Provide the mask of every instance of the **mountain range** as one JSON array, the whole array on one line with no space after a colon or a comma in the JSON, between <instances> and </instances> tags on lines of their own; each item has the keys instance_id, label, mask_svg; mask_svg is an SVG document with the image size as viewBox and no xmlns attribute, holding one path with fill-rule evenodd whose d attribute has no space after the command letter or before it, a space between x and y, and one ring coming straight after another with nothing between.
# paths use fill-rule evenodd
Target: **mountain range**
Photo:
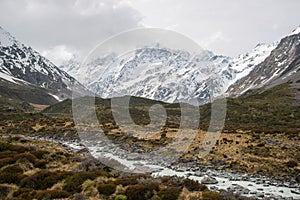
<instances>
[{"instance_id":1,"label":"mountain range","mask_svg":"<svg viewBox=\"0 0 300 200\"><path fill-rule=\"evenodd\" d=\"M196 98L199 104L203 104L221 96L239 96L250 89L258 88L266 86L271 87L281 83L287 82L294 77L298 77L299 65L298 66L300 28L297 28L290 34L271 44L259 44L250 52L242 54L235 58L221 55L217 55L210 51L204 50L198 54L193 54L187 51L171 49L157 45L153 47L145 47L138 49L129 56L118 57L113 53L104 56L100 56L96 59L82 65L74 59L59 67L69 73L76 78L89 89L98 95L103 98L110 98L116 96L130 95L152 99L171 103L178 102L187 102L191 99Z\"/></svg>"},{"instance_id":2,"label":"mountain range","mask_svg":"<svg viewBox=\"0 0 300 200\"><path fill-rule=\"evenodd\" d=\"M282 83L293 82L296 88L298 79L300 67L300 27L290 34L271 44L258 44L252 51L240 55L236 58L221 55L217 55L210 51L204 50L197 54L178 49L171 49L157 45L153 47L144 47L136 50L129 55L119 57L113 53L105 55L101 55L96 59L82 65L77 60L71 60L58 67L46 58L42 56L32 48L20 42L8 32L0 27L0 92L1 98L15 99L35 104L44 104L48 105L71 97L72 90L85 95L88 89L103 98L109 98L117 96L129 95L172 103L177 102L188 102L192 99L197 99L199 104L205 104L220 96L237 97L251 89L262 88L271 88Z\"/></svg>"}]
</instances>

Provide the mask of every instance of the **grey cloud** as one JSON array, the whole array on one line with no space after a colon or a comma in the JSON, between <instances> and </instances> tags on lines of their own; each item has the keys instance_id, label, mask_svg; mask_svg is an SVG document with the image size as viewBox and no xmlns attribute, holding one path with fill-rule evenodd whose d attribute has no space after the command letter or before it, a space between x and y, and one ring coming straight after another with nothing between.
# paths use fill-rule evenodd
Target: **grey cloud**
<instances>
[{"instance_id":1,"label":"grey cloud","mask_svg":"<svg viewBox=\"0 0 300 200\"><path fill-rule=\"evenodd\" d=\"M44 1L36 0L28 0L18 1L4 0L0 2L1 11L0 14L0 24L23 42L31 45L41 51L47 50L64 44L68 49L81 54L85 54L90 50L98 43L110 36L119 32L137 27L142 19L139 12L129 6L125 3L115 0L82 0L78 1L64 0L48 0Z\"/></svg>"},{"instance_id":2,"label":"grey cloud","mask_svg":"<svg viewBox=\"0 0 300 200\"><path fill-rule=\"evenodd\" d=\"M158 27L170 27L174 30L178 31L187 35L202 45L209 43L206 47L218 53L233 56L251 50L257 43L262 42L269 43L279 39L283 36L287 34L300 25L300 1L296 0L253 0L249 1L245 0L189 0L185 1L179 0L167 0L161 1L160 6L156 5L153 0L144 0L136 1L132 1L133 6L143 14L144 18L143 22L147 25Z\"/></svg>"},{"instance_id":3,"label":"grey cloud","mask_svg":"<svg viewBox=\"0 0 300 200\"><path fill-rule=\"evenodd\" d=\"M0 0L0 25L15 35L22 41L45 53L54 57L61 51L63 58L69 58L69 52L74 52L83 56L100 42L111 36L120 32L141 26L148 26L160 28L169 28L186 35L204 47L217 53L232 56L249 51L259 42L269 43L279 39L300 25L300 0L253 0L249 1L239 0L165 0L73 0Z\"/></svg>"}]
</instances>

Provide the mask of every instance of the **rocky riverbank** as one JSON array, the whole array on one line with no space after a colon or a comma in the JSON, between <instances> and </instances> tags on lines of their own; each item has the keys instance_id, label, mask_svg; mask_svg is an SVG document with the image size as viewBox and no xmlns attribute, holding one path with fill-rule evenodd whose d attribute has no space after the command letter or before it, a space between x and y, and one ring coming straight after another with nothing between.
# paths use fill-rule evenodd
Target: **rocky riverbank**
<instances>
[{"instance_id":1,"label":"rocky riverbank","mask_svg":"<svg viewBox=\"0 0 300 200\"><path fill-rule=\"evenodd\" d=\"M118 148L113 149L113 146L106 145L100 141L96 142L92 145L86 147L76 138L59 138L31 136L30 139L49 140L57 143L72 151L79 153L90 154L99 159L106 159L115 164L116 163L122 165L123 169L142 172L144 171L151 172L154 177L163 176L172 176L187 177L191 179L199 181L204 184L208 185L209 189L214 191L230 193L242 196L258 199L277 199L281 200L294 199L300 199L300 185L296 180L296 178L286 181L279 177L268 177L255 174L243 174L235 170L229 170L223 167L216 167L213 165L205 165L200 161L185 162L187 160L181 160L178 164L165 166L156 164L161 161L153 162L154 157L147 161L141 154L135 153L131 153L127 150L121 150ZM90 143L90 141L86 141L85 144Z\"/></svg>"}]
</instances>

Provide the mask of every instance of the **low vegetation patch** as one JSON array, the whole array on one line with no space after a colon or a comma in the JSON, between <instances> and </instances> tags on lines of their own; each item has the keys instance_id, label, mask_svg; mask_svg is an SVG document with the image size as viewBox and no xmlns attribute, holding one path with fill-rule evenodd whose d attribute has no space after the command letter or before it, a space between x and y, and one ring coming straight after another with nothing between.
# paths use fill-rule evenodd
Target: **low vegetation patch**
<instances>
[{"instance_id":1,"label":"low vegetation patch","mask_svg":"<svg viewBox=\"0 0 300 200\"><path fill-rule=\"evenodd\" d=\"M138 185L132 185L128 186L125 192L126 196L127 196L128 200L137 200L152 199L150 198L154 195L154 191L157 190L158 190L158 186L156 185L136 184Z\"/></svg>"},{"instance_id":2,"label":"low vegetation patch","mask_svg":"<svg viewBox=\"0 0 300 200\"><path fill-rule=\"evenodd\" d=\"M42 190L44 191L40 191L36 194L35 198L39 200L52 199L58 199L67 198L71 195L69 193L63 190Z\"/></svg>"},{"instance_id":3,"label":"low vegetation patch","mask_svg":"<svg viewBox=\"0 0 300 200\"><path fill-rule=\"evenodd\" d=\"M98 184L97 187L99 193L107 196L114 194L116 190L116 185L113 183L108 183L106 184Z\"/></svg>"},{"instance_id":4,"label":"low vegetation patch","mask_svg":"<svg viewBox=\"0 0 300 200\"><path fill-rule=\"evenodd\" d=\"M180 194L182 190L182 188L180 187L170 187L163 189L158 192L158 196L159 196L161 200L173 200L178 199Z\"/></svg>"}]
</instances>

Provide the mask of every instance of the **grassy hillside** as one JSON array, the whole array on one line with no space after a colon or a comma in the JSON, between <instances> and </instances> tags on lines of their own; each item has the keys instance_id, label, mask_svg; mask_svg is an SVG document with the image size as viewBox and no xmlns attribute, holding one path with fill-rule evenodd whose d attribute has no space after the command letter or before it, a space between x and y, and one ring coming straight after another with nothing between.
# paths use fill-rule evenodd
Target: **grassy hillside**
<instances>
[{"instance_id":1,"label":"grassy hillside","mask_svg":"<svg viewBox=\"0 0 300 200\"><path fill-rule=\"evenodd\" d=\"M0 82L0 106L9 107L13 107L16 109L26 111L32 111L34 108L29 103L36 104L49 105L54 104L58 102L55 98L48 94L49 91L29 84L20 83L16 84L9 82L5 80L1 79Z\"/></svg>"},{"instance_id":2,"label":"grassy hillside","mask_svg":"<svg viewBox=\"0 0 300 200\"><path fill-rule=\"evenodd\" d=\"M238 98L232 99L228 99L227 115L226 122L226 128L229 129L237 129L237 128L255 131L258 132L266 132L270 133L283 131L284 132L300 132L300 105L297 101L296 96L299 91L298 89L291 87L291 84L287 83L272 88L267 90L259 89L250 91Z\"/></svg>"},{"instance_id":3,"label":"grassy hillside","mask_svg":"<svg viewBox=\"0 0 300 200\"><path fill-rule=\"evenodd\" d=\"M248 92L242 96L237 98L227 98L227 113L225 125L225 130L232 132L238 129L249 130L256 132L264 132L268 133L277 132L295 132L299 131L300 123L300 104L296 100L298 89L292 88L290 84L286 83L267 90L253 90ZM150 122L148 111L151 106L158 103L164 106L172 123L179 123L180 109L180 104L169 104L142 98L132 97L130 101L130 113L136 123L146 124ZM100 121L106 120L110 122L115 123L111 114L110 99L106 99L96 98L96 105L98 117ZM63 114L72 115L72 104L71 100L66 100L64 101L46 108L43 113ZM200 127L205 130L210 120L211 103L199 107L201 118Z\"/></svg>"},{"instance_id":4,"label":"grassy hillside","mask_svg":"<svg viewBox=\"0 0 300 200\"><path fill-rule=\"evenodd\" d=\"M299 104L296 97L297 93L297 89L289 84L284 84L268 90L257 90L251 91L236 99L228 99L226 123L224 130L213 149L203 161L203 163L213 166L236 170L248 173L259 173L276 177L281 177L287 180L297 176L300 171L300 161L299 140L300 142ZM73 123L72 114L71 100L65 100L46 109L40 114L6 112L0 113L0 133L7 134L43 135L52 136L56 138L76 138L76 128ZM144 151L148 151L169 143L175 137L178 130L180 119L180 108L178 104L173 104L161 103L166 109L168 116L166 126L162 128L160 132L148 138L140 138L129 135L120 130L113 120L109 99L96 98L96 108L100 125L106 134L113 142ZM200 115L201 119L200 130L194 139L188 151L182 157L186 161L191 162L195 162L199 159L198 155L201 150L201 145L209 122L211 105L207 104L200 107ZM146 99L132 97L130 104L130 113L136 123L143 125L150 122L148 110L153 104L160 103L155 101ZM213 163L215 157L221 162L219 163ZM91 97L85 97L81 100L87 101Z\"/></svg>"}]
</instances>

